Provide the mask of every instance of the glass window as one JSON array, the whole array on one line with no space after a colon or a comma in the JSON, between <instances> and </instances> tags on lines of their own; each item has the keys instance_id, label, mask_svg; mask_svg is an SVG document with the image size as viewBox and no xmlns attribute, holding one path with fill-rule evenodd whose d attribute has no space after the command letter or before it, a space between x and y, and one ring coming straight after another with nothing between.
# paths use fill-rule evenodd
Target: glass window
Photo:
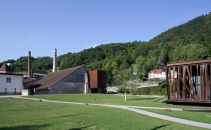
<instances>
[{"instance_id":1,"label":"glass window","mask_svg":"<svg viewBox=\"0 0 211 130\"><path fill-rule=\"evenodd\" d=\"M9 77L7 77L6 80L7 83L11 83L11 78Z\"/></svg>"}]
</instances>

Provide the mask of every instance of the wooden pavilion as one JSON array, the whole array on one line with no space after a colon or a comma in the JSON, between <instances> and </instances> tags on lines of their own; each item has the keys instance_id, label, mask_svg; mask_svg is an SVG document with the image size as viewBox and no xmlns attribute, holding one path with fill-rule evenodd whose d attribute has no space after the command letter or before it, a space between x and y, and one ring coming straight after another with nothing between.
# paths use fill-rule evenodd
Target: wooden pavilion
<instances>
[{"instance_id":1,"label":"wooden pavilion","mask_svg":"<svg viewBox=\"0 0 211 130\"><path fill-rule=\"evenodd\" d=\"M182 62L168 63L167 66L167 76L166 74L168 98L167 103L184 104L196 104L211 105L211 60L206 60L194 61Z\"/></svg>"}]
</instances>

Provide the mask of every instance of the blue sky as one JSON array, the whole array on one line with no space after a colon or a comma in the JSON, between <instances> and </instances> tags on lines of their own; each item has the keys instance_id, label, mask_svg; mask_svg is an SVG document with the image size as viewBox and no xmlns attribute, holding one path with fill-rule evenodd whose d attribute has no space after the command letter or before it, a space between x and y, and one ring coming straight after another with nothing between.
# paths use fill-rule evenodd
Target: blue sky
<instances>
[{"instance_id":1,"label":"blue sky","mask_svg":"<svg viewBox=\"0 0 211 130\"><path fill-rule=\"evenodd\" d=\"M0 62L9 59L16 59L22 56L27 56L29 50L31 52L33 57L37 57L48 56L52 57L54 48L57 48L59 55L65 54L69 52L79 52L85 49L102 44L121 42L127 42L136 40L147 41L170 28L184 23L198 16L211 12L211 0L0 0L0 43L1 47L0 52Z\"/></svg>"}]
</instances>

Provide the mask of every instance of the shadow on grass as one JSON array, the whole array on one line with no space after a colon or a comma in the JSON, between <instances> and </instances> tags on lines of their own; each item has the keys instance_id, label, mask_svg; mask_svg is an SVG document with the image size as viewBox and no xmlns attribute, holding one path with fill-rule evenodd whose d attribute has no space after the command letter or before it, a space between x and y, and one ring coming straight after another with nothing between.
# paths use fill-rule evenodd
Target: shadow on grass
<instances>
[{"instance_id":1,"label":"shadow on grass","mask_svg":"<svg viewBox=\"0 0 211 130\"><path fill-rule=\"evenodd\" d=\"M149 130L156 130L166 126L171 125L172 124L167 124L165 125L158 126L156 127Z\"/></svg>"},{"instance_id":2,"label":"shadow on grass","mask_svg":"<svg viewBox=\"0 0 211 130\"><path fill-rule=\"evenodd\" d=\"M130 98L132 99L127 99L130 100L153 100L158 98Z\"/></svg>"},{"instance_id":3,"label":"shadow on grass","mask_svg":"<svg viewBox=\"0 0 211 130\"><path fill-rule=\"evenodd\" d=\"M0 130L28 130L26 129L34 130L38 130L42 128L42 129L45 128L49 127L51 125L49 124L44 124L40 125L27 125L19 126L5 127L1 127Z\"/></svg>"},{"instance_id":4,"label":"shadow on grass","mask_svg":"<svg viewBox=\"0 0 211 130\"><path fill-rule=\"evenodd\" d=\"M86 126L78 128L72 128L68 130L81 130L89 127L91 126Z\"/></svg>"},{"instance_id":5,"label":"shadow on grass","mask_svg":"<svg viewBox=\"0 0 211 130\"><path fill-rule=\"evenodd\" d=\"M86 114L89 114L87 113L81 113L83 114L78 114L70 115L66 115L55 117L44 118L38 119L34 119L37 120L43 120L55 118L59 118L70 117L78 116Z\"/></svg>"}]
</instances>

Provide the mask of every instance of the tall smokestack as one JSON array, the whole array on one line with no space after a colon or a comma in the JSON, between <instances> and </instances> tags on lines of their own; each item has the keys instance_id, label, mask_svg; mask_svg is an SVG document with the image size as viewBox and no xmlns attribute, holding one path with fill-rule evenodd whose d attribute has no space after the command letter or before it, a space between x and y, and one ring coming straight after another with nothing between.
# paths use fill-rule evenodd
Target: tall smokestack
<instances>
[{"instance_id":1,"label":"tall smokestack","mask_svg":"<svg viewBox=\"0 0 211 130\"><path fill-rule=\"evenodd\" d=\"M53 68L52 72L56 72L57 70L57 49L55 47L54 51L53 64Z\"/></svg>"},{"instance_id":2,"label":"tall smokestack","mask_svg":"<svg viewBox=\"0 0 211 130\"><path fill-rule=\"evenodd\" d=\"M31 51L29 51L28 54L28 78L31 78L31 74L32 76L31 71Z\"/></svg>"}]
</instances>

